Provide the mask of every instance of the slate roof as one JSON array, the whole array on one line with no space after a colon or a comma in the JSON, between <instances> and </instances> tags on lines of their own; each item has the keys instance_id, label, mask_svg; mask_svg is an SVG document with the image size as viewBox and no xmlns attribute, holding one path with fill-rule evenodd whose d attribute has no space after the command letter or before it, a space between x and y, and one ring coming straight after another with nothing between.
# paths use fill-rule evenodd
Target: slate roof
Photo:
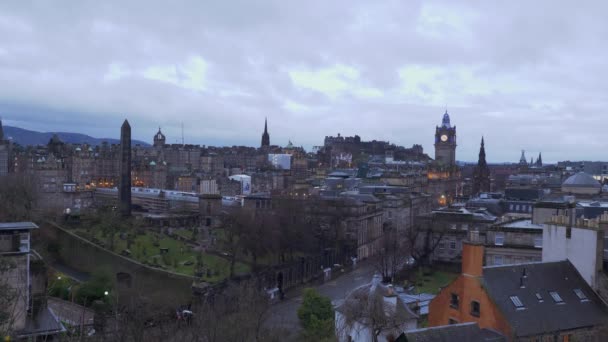
<instances>
[{"instance_id":1,"label":"slate roof","mask_svg":"<svg viewBox=\"0 0 608 342\"><path fill-rule=\"evenodd\" d=\"M473 323L467 323L412 330L404 332L397 340L397 342L439 342L466 341L473 342L506 341L505 337L499 333L492 330L484 329L480 329L477 323L471 322Z\"/></svg>"},{"instance_id":2,"label":"slate roof","mask_svg":"<svg viewBox=\"0 0 608 342\"><path fill-rule=\"evenodd\" d=\"M484 267L481 281L488 294L510 324L516 337L532 336L546 333L594 326L606 322L608 318L606 308L570 262L566 260L557 262L532 263L494 267ZM511 296L517 296L523 305L523 309L518 309L511 300ZM557 291L564 303L556 303L549 291ZM580 289L589 300L583 301L575 294L574 289ZM526 276L523 280L525 287L521 288L521 279L525 269ZM542 301L537 298L536 293L540 295Z\"/></svg>"}]
</instances>

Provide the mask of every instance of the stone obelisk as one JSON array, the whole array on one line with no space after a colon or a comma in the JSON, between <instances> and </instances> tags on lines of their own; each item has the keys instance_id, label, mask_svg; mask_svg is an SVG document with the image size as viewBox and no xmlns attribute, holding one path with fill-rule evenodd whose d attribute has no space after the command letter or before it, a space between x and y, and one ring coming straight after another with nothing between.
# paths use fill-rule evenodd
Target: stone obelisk
<instances>
[{"instance_id":1,"label":"stone obelisk","mask_svg":"<svg viewBox=\"0 0 608 342\"><path fill-rule=\"evenodd\" d=\"M120 213L123 217L127 217L131 216L131 128L126 118L121 128L120 157L120 171L119 192L118 196Z\"/></svg>"}]
</instances>

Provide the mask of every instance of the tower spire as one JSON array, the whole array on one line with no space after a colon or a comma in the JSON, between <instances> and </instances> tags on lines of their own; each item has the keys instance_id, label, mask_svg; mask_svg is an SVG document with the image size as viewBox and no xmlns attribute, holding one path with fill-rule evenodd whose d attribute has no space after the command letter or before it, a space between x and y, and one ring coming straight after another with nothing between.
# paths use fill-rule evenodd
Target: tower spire
<instances>
[{"instance_id":1,"label":"tower spire","mask_svg":"<svg viewBox=\"0 0 608 342\"><path fill-rule=\"evenodd\" d=\"M265 118L264 131L262 137L261 143L261 147L265 147L270 146L269 135L267 128L267 118Z\"/></svg>"}]
</instances>

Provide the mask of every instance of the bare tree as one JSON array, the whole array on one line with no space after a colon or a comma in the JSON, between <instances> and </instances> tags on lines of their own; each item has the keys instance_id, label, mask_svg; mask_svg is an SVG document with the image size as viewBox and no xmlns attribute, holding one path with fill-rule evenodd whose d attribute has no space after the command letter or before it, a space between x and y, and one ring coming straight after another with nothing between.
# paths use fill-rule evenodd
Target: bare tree
<instances>
[{"instance_id":1,"label":"bare tree","mask_svg":"<svg viewBox=\"0 0 608 342\"><path fill-rule=\"evenodd\" d=\"M436 249L443 239L446 233L446 227L442 225L435 225L432 221L430 225L417 224L406 233L406 240L413 259L414 259L417 266L429 265L431 262L431 257Z\"/></svg>"},{"instance_id":2,"label":"bare tree","mask_svg":"<svg viewBox=\"0 0 608 342\"><path fill-rule=\"evenodd\" d=\"M390 335L394 333L398 334L403 331L405 325L408 319L415 319L415 317L407 307L393 295L386 293L387 289L378 283L372 281L372 284L357 289L350 294L341 306L336 309L339 313L337 320L336 330L337 335L343 337L357 334L364 338L369 334L372 342L377 342L381 334ZM391 297L393 300L386 299Z\"/></svg>"},{"instance_id":3,"label":"bare tree","mask_svg":"<svg viewBox=\"0 0 608 342\"><path fill-rule=\"evenodd\" d=\"M382 248L374 258L374 264L376 271L382 275L383 282L388 283L392 283L400 268L404 266L409 258L410 250L406 244L402 242L396 230L389 224L385 224L383 228L384 229L384 233L382 237Z\"/></svg>"}]
</instances>

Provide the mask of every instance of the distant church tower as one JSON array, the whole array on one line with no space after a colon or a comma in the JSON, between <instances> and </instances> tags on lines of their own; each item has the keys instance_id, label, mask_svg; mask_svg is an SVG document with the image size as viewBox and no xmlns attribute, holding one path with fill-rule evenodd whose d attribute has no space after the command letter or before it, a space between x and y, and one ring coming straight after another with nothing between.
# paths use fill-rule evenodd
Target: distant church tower
<instances>
[{"instance_id":1,"label":"distant church tower","mask_svg":"<svg viewBox=\"0 0 608 342\"><path fill-rule=\"evenodd\" d=\"M447 109L444 115L441 126L436 126L435 141L435 160L439 163L446 166L454 166L456 163L456 149L457 145L456 140L456 126L451 127L449 114L448 115Z\"/></svg>"},{"instance_id":2,"label":"distant church tower","mask_svg":"<svg viewBox=\"0 0 608 342\"><path fill-rule=\"evenodd\" d=\"M158 131L155 135L153 141L153 146L157 148L161 148L165 145L166 139L164 135L161 131L161 128L159 127Z\"/></svg>"},{"instance_id":3,"label":"distant church tower","mask_svg":"<svg viewBox=\"0 0 608 342\"><path fill-rule=\"evenodd\" d=\"M261 141L261 147L266 147L270 146L270 141L269 134L267 128L267 119L265 119L264 133L263 133Z\"/></svg>"},{"instance_id":4,"label":"distant church tower","mask_svg":"<svg viewBox=\"0 0 608 342\"><path fill-rule=\"evenodd\" d=\"M490 169L489 168L486 161L485 147L484 144L484 138L482 137L480 150L479 155L478 163L473 172L472 194L475 195L479 194L481 192L487 192L491 191Z\"/></svg>"},{"instance_id":5,"label":"distant church tower","mask_svg":"<svg viewBox=\"0 0 608 342\"><path fill-rule=\"evenodd\" d=\"M126 118L121 128L120 158L120 174L119 193L118 195L120 212L124 218L131 216L131 128Z\"/></svg>"}]
</instances>

